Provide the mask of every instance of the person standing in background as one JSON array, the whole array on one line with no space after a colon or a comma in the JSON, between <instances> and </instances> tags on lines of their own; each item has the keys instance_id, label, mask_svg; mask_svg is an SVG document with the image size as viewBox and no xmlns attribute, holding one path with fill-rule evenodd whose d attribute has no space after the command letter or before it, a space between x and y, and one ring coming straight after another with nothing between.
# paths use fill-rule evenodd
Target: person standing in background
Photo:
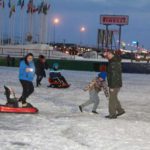
<instances>
[{"instance_id":1,"label":"person standing in background","mask_svg":"<svg viewBox=\"0 0 150 150\"><path fill-rule=\"evenodd\" d=\"M9 54L6 59L7 65L8 66L10 66L11 62L11 58Z\"/></svg>"},{"instance_id":2,"label":"person standing in background","mask_svg":"<svg viewBox=\"0 0 150 150\"><path fill-rule=\"evenodd\" d=\"M45 56L41 55L40 54L38 61L36 65L36 76L37 74L36 84L37 88L40 84L41 86L41 82L44 77L46 77L46 75L45 68L47 70L49 68L45 58Z\"/></svg>"}]
</instances>

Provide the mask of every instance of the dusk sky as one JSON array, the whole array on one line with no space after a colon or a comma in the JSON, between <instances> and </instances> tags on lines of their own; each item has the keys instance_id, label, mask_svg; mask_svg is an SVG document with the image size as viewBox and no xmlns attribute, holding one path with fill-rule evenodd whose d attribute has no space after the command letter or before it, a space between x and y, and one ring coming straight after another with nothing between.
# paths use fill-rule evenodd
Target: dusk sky
<instances>
[{"instance_id":1,"label":"dusk sky","mask_svg":"<svg viewBox=\"0 0 150 150\"><path fill-rule=\"evenodd\" d=\"M86 31L83 35L82 42L85 45L96 46L97 40L97 32L98 28L106 28L102 25L100 25L100 15L106 14L115 15L129 15L129 25L123 27L122 40L128 44L131 44L133 40L139 41L140 46L144 45L144 47L150 49L150 44L149 40L150 32L150 0L93 0L45 0L50 3L51 3L51 7L47 16L48 21L47 24L49 28L46 34L48 34L48 42L53 41L53 33L54 27L52 23L53 18L57 17L60 18L60 23L56 27L56 42L63 42L64 40L69 43L75 43L80 44L80 27L85 25ZM16 20L15 23L15 34L20 35L20 31L18 27L20 23L24 24L26 23L25 27L28 27L28 20L29 22L28 16L26 12L28 0L25 1L24 13L26 17L24 23L20 14L21 12L19 7L17 7L15 15ZM9 14L8 5L7 7L8 0L6 0L6 8L4 12L2 9L0 11L6 19L1 19L4 20L2 23L5 28L4 31L5 34L9 34ZM38 31L40 27L37 22L38 21L34 21L34 29ZM34 0L34 5L39 5L42 0ZM40 23L40 15L37 14L36 18ZM112 29L118 29L117 25L112 27ZM17 4L17 0L11 0Z\"/></svg>"},{"instance_id":2,"label":"dusk sky","mask_svg":"<svg viewBox=\"0 0 150 150\"><path fill-rule=\"evenodd\" d=\"M123 33L122 38L125 42L130 43L134 40L138 40L140 44L140 45L144 45L146 48L150 48L149 35L150 37L150 1L148 0L93 0L51 0L51 12L50 12L52 17L60 17L61 21L61 23L57 26L56 31L57 29L57 40L61 42L65 39L68 43L69 42L79 43L80 39L80 35L79 30L82 25L86 27L87 29L83 39L85 44L94 45L96 45L97 31L98 28L104 28L104 26L100 25L99 20L100 15L104 14L119 15L129 15L130 19L129 21L129 25L123 27ZM111 28L115 28L117 27L113 27Z\"/></svg>"}]
</instances>

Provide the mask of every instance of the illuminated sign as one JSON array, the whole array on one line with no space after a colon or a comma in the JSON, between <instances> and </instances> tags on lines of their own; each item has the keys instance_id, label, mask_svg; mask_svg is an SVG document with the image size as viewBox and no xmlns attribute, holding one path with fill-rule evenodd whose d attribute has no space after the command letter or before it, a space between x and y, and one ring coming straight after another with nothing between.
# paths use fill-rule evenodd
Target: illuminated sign
<instances>
[{"instance_id":1,"label":"illuminated sign","mask_svg":"<svg viewBox=\"0 0 150 150\"><path fill-rule=\"evenodd\" d=\"M121 15L101 15L100 18L100 23L104 25L128 25L129 20L129 16Z\"/></svg>"}]
</instances>

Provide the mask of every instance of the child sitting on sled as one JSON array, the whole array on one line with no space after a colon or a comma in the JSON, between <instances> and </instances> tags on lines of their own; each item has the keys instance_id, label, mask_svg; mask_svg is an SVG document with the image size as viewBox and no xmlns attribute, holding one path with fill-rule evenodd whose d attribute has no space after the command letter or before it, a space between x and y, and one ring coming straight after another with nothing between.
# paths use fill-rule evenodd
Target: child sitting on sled
<instances>
[{"instance_id":1,"label":"child sitting on sled","mask_svg":"<svg viewBox=\"0 0 150 150\"><path fill-rule=\"evenodd\" d=\"M99 101L99 95L98 97L99 92L103 90L105 95L108 99L109 95L108 87L106 81L107 73L105 71L101 71L103 72L99 73L97 77L91 81L91 83L84 88L84 91L89 91L89 97L90 97L88 101L79 106L80 111L83 112L83 108L91 104L94 104L92 111L92 113L97 114L99 113L96 111L98 107L99 103L100 99Z\"/></svg>"},{"instance_id":2,"label":"child sitting on sled","mask_svg":"<svg viewBox=\"0 0 150 150\"><path fill-rule=\"evenodd\" d=\"M15 95L15 91L11 88L7 86L4 86L6 99L7 100L6 104L0 104L0 113L21 113L34 114L38 112L38 109L34 107L30 104L30 105L27 106L29 107L22 107L18 101L18 99Z\"/></svg>"},{"instance_id":3,"label":"child sitting on sled","mask_svg":"<svg viewBox=\"0 0 150 150\"><path fill-rule=\"evenodd\" d=\"M54 63L52 69L50 69L49 78L49 82L51 84L47 87L58 88L68 88L70 86L67 82L66 80L62 75L59 69L59 64L58 63Z\"/></svg>"},{"instance_id":4,"label":"child sitting on sled","mask_svg":"<svg viewBox=\"0 0 150 150\"><path fill-rule=\"evenodd\" d=\"M18 107L18 101L15 95L15 93L13 89L6 86L4 86L5 91L4 95L5 94L7 101L6 106L13 107Z\"/></svg>"},{"instance_id":5,"label":"child sitting on sled","mask_svg":"<svg viewBox=\"0 0 150 150\"><path fill-rule=\"evenodd\" d=\"M6 106L10 107L19 108L20 107L21 109L22 105L21 107L17 97L16 96L15 91L11 88L7 86L4 86L5 91L4 95L5 94L7 101ZM27 108L34 107L31 105L32 104L28 105L29 106L25 108Z\"/></svg>"}]
</instances>

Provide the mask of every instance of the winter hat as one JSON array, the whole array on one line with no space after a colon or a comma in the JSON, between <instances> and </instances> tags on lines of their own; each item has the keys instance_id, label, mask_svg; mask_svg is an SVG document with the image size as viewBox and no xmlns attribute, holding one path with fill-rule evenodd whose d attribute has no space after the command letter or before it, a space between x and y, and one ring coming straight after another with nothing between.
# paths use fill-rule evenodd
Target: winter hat
<instances>
[{"instance_id":1,"label":"winter hat","mask_svg":"<svg viewBox=\"0 0 150 150\"><path fill-rule=\"evenodd\" d=\"M45 59L45 56L43 55L39 55L39 59Z\"/></svg>"},{"instance_id":2,"label":"winter hat","mask_svg":"<svg viewBox=\"0 0 150 150\"><path fill-rule=\"evenodd\" d=\"M58 63L54 63L53 65L53 69L58 68L59 68L59 64Z\"/></svg>"},{"instance_id":3,"label":"winter hat","mask_svg":"<svg viewBox=\"0 0 150 150\"><path fill-rule=\"evenodd\" d=\"M101 79L106 80L107 74L106 72L102 72L98 74L98 77L103 78Z\"/></svg>"},{"instance_id":4,"label":"winter hat","mask_svg":"<svg viewBox=\"0 0 150 150\"><path fill-rule=\"evenodd\" d=\"M106 72L107 68L106 69L106 65L102 65L99 67L99 71L102 72Z\"/></svg>"}]
</instances>

